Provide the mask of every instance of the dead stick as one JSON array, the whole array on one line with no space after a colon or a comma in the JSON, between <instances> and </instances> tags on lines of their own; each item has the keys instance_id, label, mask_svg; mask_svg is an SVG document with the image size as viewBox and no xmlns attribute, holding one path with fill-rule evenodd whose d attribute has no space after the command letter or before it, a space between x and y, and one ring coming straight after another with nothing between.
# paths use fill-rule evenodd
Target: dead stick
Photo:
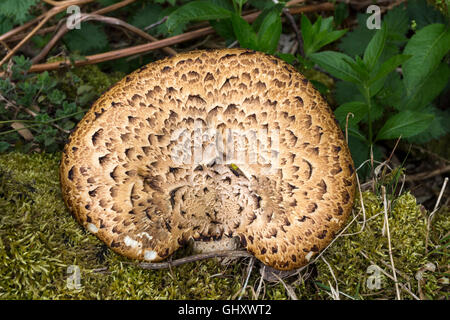
<instances>
[{"instance_id":1,"label":"dead stick","mask_svg":"<svg viewBox=\"0 0 450 320\"><path fill-rule=\"evenodd\" d=\"M4 39L8 41L8 42L12 42L17 41L22 39L26 36L22 34L16 34L26 29L37 21L38 21L46 15L44 14L35 19L2 35L0 36L0 40ZM118 9L136 1L137 0L125 0L120 2L100 9L92 12L94 14L102 15ZM46 33L52 32L58 28L58 25L54 25L49 27L43 28L37 31L36 35L48 34Z\"/></svg>"},{"instance_id":2,"label":"dead stick","mask_svg":"<svg viewBox=\"0 0 450 320\"><path fill-rule=\"evenodd\" d=\"M129 24L119 19L112 17L107 17L95 14L80 14L80 22L83 22L92 20L99 21L105 23L122 27L128 30L137 34L143 38L153 42L158 41L158 39L148 34L140 29ZM43 59L59 40L62 37L69 31L68 25L64 24L58 31L55 35L38 55L32 59L33 64L35 64ZM178 53L176 51L168 47L161 49L170 55L175 55Z\"/></svg>"},{"instance_id":3,"label":"dead stick","mask_svg":"<svg viewBox=\"0 0 450 320\"><path fill-rule=\"evenodd\" d=\"M64 1L64 3L59 6L53 8L47 12L45 16L33 30L24 38L14 48L8 52L4 58L0 62L0 67L11 58L28 40L32 38L39 29L51 18L59 13L63 11L68 7L72 5L76 5L88 3L94 0L73 0L71 1Z\"/></svg>"},{"instance_id":4,"label":"dead stick","mask_svg":"<svg viewBox=\"0 0 450 320\"><path fill-rule=\"evenodd\" d=\"M78 60L74 62L74 66L80 66L108 61L117 59L158 49L208 35L214 33L215 31L211 26L168 38L154 42L131 47L98 54L85 57L85 60ZM41 72L50 70L54 70L68 66L72 63L67 59L63 61L32 65L28 72ZM305 12L310 12L318 10L333 10L334 6L332 3L322 3L324 4L306 6L299 8L290 8L290 14L297 14ZM251 22L256 19L260 12L257 12L243 17L246 21ZM0 77L4 75L4 73L0 73ZM295 9L295 13L291 11Z\"/></svg>"},{"instance_id":5,"label":"dead stick","mask_svg":"<svg viewBox=\"0 0 450 320\"><path fill-rule=\"evenodd\" d=\"M446 173L450 171L450 165L448 165L441 168L436 169L430 172L425 172L414 175L407 176L405 180L406 180L406 182L418 181L419 180L424 180Z\"/></svg>"},{"instance_id":6,"label":"dead stick","mask_svg":"<svg viewBox=\"0 0 450 320\"><path fill-rule=\"evenodd\" d=\"M222 251L218 251L207 253L198 254L178 259L171 261L155 263L139 263L138 266L144 269L156 270L169 268L196 261L208 259L216 257L238 258L249 257L255 257L246 251L224 250Z\"/></svg>"}]
</instances>

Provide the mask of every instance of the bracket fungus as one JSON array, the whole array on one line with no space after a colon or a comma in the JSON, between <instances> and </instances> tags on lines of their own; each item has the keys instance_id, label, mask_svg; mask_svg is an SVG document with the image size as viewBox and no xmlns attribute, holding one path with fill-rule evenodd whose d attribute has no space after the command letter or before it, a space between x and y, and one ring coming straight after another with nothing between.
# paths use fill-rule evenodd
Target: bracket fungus
<instances>
[{"instance_id":1,"label":"bracket fungus","mask_svg":"<svg viewBox=\"0 0 450 320\"><path fill-rule=\"evenodd\" d=\"M294 269L304 265L330 242L346 221L354 199L355 183L355 170L344 136L326 102L307 80L290 65L270 55L243 49L188 52L148 64L121 80L97 100L72 133L62 155L60 174L64 200L78 222L118 253L134 259L157 262L165 259L188 240L216 240L239 237L241 245L266 265L282 270Z\"/></svg>"}]
</instances>

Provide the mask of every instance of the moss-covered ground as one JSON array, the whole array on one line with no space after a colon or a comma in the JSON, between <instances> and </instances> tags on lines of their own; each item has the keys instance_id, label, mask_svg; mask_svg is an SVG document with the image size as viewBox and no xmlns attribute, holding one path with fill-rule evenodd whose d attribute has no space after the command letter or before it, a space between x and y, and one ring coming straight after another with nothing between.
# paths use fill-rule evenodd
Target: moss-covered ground
<instances>
[{"instance_id":1,"label":"moss-covered ground","mask_svg":"<svg viewBox=\"0 0 450 320\"><path fill-rule=\"evenodd\" d=\"M31 154L8 153L0 156L0 299L232 299L239 296L247 276L248 260L236 260L225 265L213 259L190 263L168 270L142 270L131 261L114 253L96 238L82 229L71 216L62 201L58 176L59 154ZM396 295L385 224L382 196L369 192L363 192L363 199L365 211L363 215L360 200L356 201L350 225L317 261L295 275L275 283L260 280L259 264L255 264L242 298L253 299L261 283L258 299L288 299L294 297L301 299L331 299L337 294L340 299L394 299ZM448 253L450 222L449 208L443 208L434 215L427 241L427 220L429 213L419 205L411 194L405 193L391 201L388 213L392 252L401 298L406 299L448 299L449 270ZM68 272L69 266L79 266L81 285L78 289L70 286L72 277Z\"/></svg>"}]
</instances>

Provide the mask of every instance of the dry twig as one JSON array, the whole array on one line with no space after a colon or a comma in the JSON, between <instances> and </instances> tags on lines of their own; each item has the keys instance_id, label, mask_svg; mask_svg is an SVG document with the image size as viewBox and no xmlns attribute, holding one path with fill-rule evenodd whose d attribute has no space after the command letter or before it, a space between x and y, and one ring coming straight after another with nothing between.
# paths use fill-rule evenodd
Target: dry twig
<instances>
[{"instance_id":1,"label":"dry twig","mask_svg":"<svg viewBox=\"0 0 450 320\"><path fill-rule=\"evenodd\" d=\"M96 14L80 14L80 22L91 21L89 20L99 21L105 23L122 27L130 31L135 33L143 38L153 42L158 41L158 39L148 34L140 29L129 24L119 19L112 17L107 17ZM59 30L44 48L37 56L32 59L33 65L43 59L59 40L61 38L70 30L66 24L62 24ZM161 49L170 55L175 55L178 53L172 49L167 47Z\"/></svg>"},{"instance_id":2,"label":"dry twig","mask_svg":"<svg viewBox=\"0 0 450 320\"><path fill-rule=\"evenodd\" d=\"M83 60L76 60L74 63L75 66L79 66L98 63L117 59L158 49L180 43L211 34L215 32L212 27L207 27L192 31L179 35L154 42L131 47L93 55L85 57ZM323 3L319 4L309 5L296 8L289 8L289 12L292 14L298 14L308 12L331 10L335 9L333 3ZM40 72L48 70L54 70L71 65L71 61L67 59L63 61L40 64L32 65L28 72ZM256 12L243 17L246 21L251 22L255 20L260 13L261 12ZM91 0L77 0L80 1L93 1ZM4 74L0 72L0 76L4 76Z\"/></svg>"},{"instance_id":3,"label":"dry twig","mask_svg":"<svg viewBox=\"0 0 450 320\"><path fill-rule=\"evenodd\" d=\"M149 269L153 270L158 269L165 269L196 261L217 257L237 258L248 257L254 257L250 253L246 251L226 250L220 251L214 251L214 252L198 254L170 261L165 262L151 263L139 263L138 266L144 269Z\"/></svg>"}]
</instances>

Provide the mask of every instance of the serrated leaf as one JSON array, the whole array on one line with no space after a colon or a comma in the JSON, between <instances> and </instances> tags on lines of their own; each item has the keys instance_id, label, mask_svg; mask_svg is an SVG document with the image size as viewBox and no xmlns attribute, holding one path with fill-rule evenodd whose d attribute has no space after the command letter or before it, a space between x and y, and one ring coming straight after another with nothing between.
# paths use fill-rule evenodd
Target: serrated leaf
<instances>
[{"instance_id":1,"label":"serrated leaf","mask_svg":"<svg viewBox=\"0 0 450 320\"><path fill-rule=\"evenodd\" d=\"M275 52L277 48L278 43L282 30L282 26L280 14L278 10L274 9L269 12L264 19L258 31L257 38L258 50L264 52L271 54Z\"/></svg>"},{"instance_id":2,"label":"serrated leaf","mask_svg":"<svg viewBox=\"0 0 450 320\"><path fill-rule=\"evenodd\" d=\"M369 82L369 84L371 84L378 80L383 78L387 76L387 75L395 70L400 65L411 57L410 55L395 55L384 62L374 76L372 76Z\"/></svg>"},{"instance_id":3,"label":"serrated leaf","mask_svg":"<svg viewBox=\"0 0 450 320\"><path fill-rule=\"evenodd\" d=\"M396 139L400 137L407 138L411 136L416 135L422 132L428 128L431 124L434 118L434 114L425 114L421 112L416 112L408 110L407 111L403 111L389 118L384 125L379 131L376 140Z\"/></svg>"},{"instance_id":4,"label":"serrated leaf","mask_svg":"<svg viewBox=\"0 0 450 320\"><path fill-rule=\"evenodd\" d=\"M440 110L433 106L430 105L422 111L431 114L435 116L429 127L418 135L411 136L407 140L413 143L418 143L420 144L425 143L433 139L437 139L446 134L450 132L450 128L448 124L450 121L450 110Z\"/></svg>"},{"instance_id":5,"label":"serrated leaf","mask_svg":"<svg viewBox=\"0 0 450 320\"><path fill-rule=\"evenodd\" d=\"M210 2L204 1L192 1L180 7L170 14L165 24L168 28L169 32L173 30L180 24L195 21L213 20L230 18L232 13L232 12Z\"/></svg>"},{"instance_id":6,"label":"serrated leaf","mask_svg":"<svg viewBox=\"0 0 450 320\"><path fill-rule=\"evenodd\" d=\"M13 28L13 23L12 19L0 14L0 34L3 34L7 32Z\"/></svg>"},{"instance_id":7,"label":"serrated leaf","mask_svg":"<svg viewBox=\"0 0 450 320\"><path fill-rule=\"evenodd\" d=\"M9 17L13 19L15 23L22 23L26 21L28 16L28 12L30 8L38 2L37 0L2 0L0 3L0 9L1 15Z\"/></svg>"},{"instance_id":8,"label":"serrated leaf","mask_svg":"<svg viewBox=\"0 0 450 320\"><path fill-rule=\"evenodd\" d=\"M232 0L211 0L211 4L212 3L223 8L233 12L234 10L233 4Z\"/></svg>"},{"instance_id":9,"label":"serrated leaf","mask_svg":"<svg viewBox=\"0 0 450 320\"><path fill-rule=\"evenodd\" d=\"M335 87L334 93L337 104L342 104L353 101L362 101L365 99L364 98L360 92L355 84L350 82L344 81L337 81Z\"/></svg>"},{"instance_id":10,"label":"serrated leaf","mask_svg":"<svg viewBox=\"0 0 450 320\"><path fill-rule=\"evenodd\" d=\"M231 18L232 22L233 28L235 35L239 42L241 47L252 49L256 50L257 44L257 38L256 34L250 24L237 14L233 14Z\"/></svg>"},{"instance_id":11,"label":"serrated leaf","mask_svg":"<svg viewBox=\"0 0 450 320\"><path fill-rule=\"evenodd\" d=\"M273 4L267 7L260 13L256 19L252 24L252 27L255 32L258 33L261 26L267 15L270 14L275 11L276 12L280 15L284 7L284 3L280 3L276 4L272 3Z\"/></svg>"},{"instance_id":12,"label":"serrated leaf","mask_svg":"<svg viewBox=\"0 0 450 320\"><path fill-rule=\"evenodd\" d=\"M404 50L404 54L413 55L410 59L403 64L403 72L405 85L408 95L426 78L428 74L433 72L439 64L443 57L447 54L450 49L450 32L446 26L442 24L433 24L425 27L418 31L408 42Z\"/></svg>"},{"instance_id":13,"label":"serrated leaf","mask_svg":"<svg viewBox=\"0 0 450 320\"><path fill-rule=\"evenodd\" d=\"M431 24L438 23L446 23L445 17L433 6L428 4L426 0L415 0L413 1L408 1L407 11L409 16L410 20L414 20L416 23L417 29L421 29L426 26Z\"/></svg>"},{"instance_id":14,"label":"serrated leaf","mask_svg":"<svg viewBox=\"0 0 450 320\"><path fill-rule=\"evenodd\" d=\"M400 104L405 94L405 89L399 73L393 72L388 75L383 86L382 90L378 93L377 98L380 102L382 104L387 106L391 106L398 110L401 110Z\"/></svg>"},{"instance_id":15,"label":"serrated leaf","mask_svg":"<svg viewBox=\"0 0 450 320\"><path fill-rule=\"evenodd\" d=\"M217 21L211 19L210 24L219 35L226 40L235 39L235 36L232 23L230 19L225 19Z\"/></svg>"},{"instance_id":16,"label":"serrated leaf","mask_svg":"<svg viewBox=\"0 0 450 320\"><path fill-rule=\"evenodd\" d=\"M380 60L382 61L394 54L398 53L398 45L400 45L406 40L405 35L409 28L409 20L403 6L398 6L391 10L383 17L383 21L386 23L388 35L387 36L387 40L384 51ZM366 26L366 22L369 15L364 13L357 14L358 26L344 36L338 46L343 52L350 55L350 56L363 55L365 49L377 30L375 29L368 29Z\"/></svg>"},{"instance_id":17,"label":"serrated leaf","mask_svg":"<svg viewBox=\"0 0 450 320\"><path fill-rule=\"evenodd\" d=\"M350 126L355 126L366 116L368 111L368 107L366 103L361 101L353 101L340 105L334 112L334 113L342 128L345 128L347 116L350 113L354 115L349 115L348 120Z\"/></svg>"},{"instance_id":18,"label":"serrated leaf","mask_svg":"<svg viewBox=\"0 0 450 320\"><path fill-rule=\"evenodd\" d=\"M156 35L160 35L165 37L178 35L184 32L185 28L186 28L187 22L185 23L179 23L173 30L169 31L166 23L161 24L156 27L154 32ZM159 16L158 21L160 20L166 16L168 16L178 9L175 7L167 7L167 8L161 11Z\"/></svg>"},{"instance_id":19,"label":"serrated leaf","mask_svg":"<svg viewBox=\"0 0 450 320\"><path fill-rule=\"evenodd\" d=\"M332 30L333 16L322 20L322 16L319 16L315 23L312 25L310 21L306 15L302 15L301 22L301 30L303 41L305 56L307 57L311 54L318 51L321 48L330 43L335 41L343 36L348 30Z\"/></svg>"},{"instance_id":20,"label":"serrated leaf","mask_svg":"<svg viewBox=\"0 0 450 320\"><path fill-rule=\"evenodd\" d=\"M145 7L141 9L136 11L136 12L132 17L130 21L130 24L137 27L142 29L160 20L160 14L163 8L159 5L150 3L151 4L146 4L146 6Z\"/></svg>"},{"instance_id":21,"label":"serrated leaf","mask_svg":"<svg viewBox=\"0 0 450 320\"><path fill-rule=\"evenodd\" d=\"M104 49L108 46L108 40L106 34L101 26L87 22L83 22L80 29L74 29L69 31L63 38L70 50L71 51L78 51L82 54L89 54Z\"/></svg>"},{"instance_id":22,"label":"serrated leaf","mask_svg":"<svg viewBox=\"0 0 450 320\"><path fill-rule=\"evenodd\" d=\"M333 76L343 80L359 84L360 82L358 75L350 66L348 62L354 62L352 58L343 53L331 51L324 51L320 52L311 54L310 59L319 65Z\"/></svg>"},{"instance_id":23,"label":"serrated leaf","mask_svg":"<svg viewBox=\"0 0 450 320\"><path fill-rule=\"evenodd\" d=\"M346 34L341 40L338 46L341 51L351 56L362 55L369 42L372 38L376 31L367 28L365 23L369 15L360 13L357 14L358 26L351 31Z\"/></svg>"},{"instance_id":24,"label":"serrated leaf","mask_svg":"<svg viewBox=\"0 0 450 320\"><path fill-rule=\"evenodd\" d=\"M411 91L409 95L403 97L403 99L399 107L401 109L414 109L418 110L426 106L436 98L447 85L450 78L450 68L448 64L443 61L436 69L433 73L431 73L425 78Z\"/></svg>"},{"instance_id":25,"label":"serrated leaf","mask_svg":"<svg viewBox=\"0 0 450 320\"><path fill-rule=\"evenodd\" d=\"M384 49L386 43L387 35L387 28L385 22L381 29L377 31L373 37L370 41L365 50L363 60L366 65L368 70L372 70L375 65L380 57Z\"/></svg>"}]
</instances>

